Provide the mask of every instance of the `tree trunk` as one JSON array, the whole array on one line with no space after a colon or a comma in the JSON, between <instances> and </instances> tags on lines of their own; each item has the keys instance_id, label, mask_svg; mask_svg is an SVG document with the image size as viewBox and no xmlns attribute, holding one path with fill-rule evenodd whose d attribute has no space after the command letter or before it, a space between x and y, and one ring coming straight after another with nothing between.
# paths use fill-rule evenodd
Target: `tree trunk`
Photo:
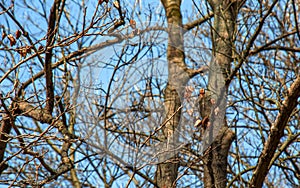
<instances>
[{"instance_id":1,"label":"tree trunk","mask_svg":"<svg viewBox=\"0 0 300 188\"><path fill-rule=\"evenodd\" d=\"M185 57L183 49L182 17L180 10L181 0L162 0L163 5L165 9L166 14L168 23L168 47L167 51L168 69L168 83L166 87L165 94L165 101L164 103L166 115L166 120L168 120L163 129L163 134L162 141L167 140L166 144L164 144L168 149L168 154L163 157L159 159L162 163L157 166L156 177L156 182L159 187L164 188L168 188L177 186L175 182L177 177L178 171L178 162L176 158L177 157L176 146L178 142L178 138L176 135L176 130L179 124L181 111L180 90L181 87L187 80L186 74L183 73L187 69L185 63ZM174 152L172 153L173 148Z\"/></svg>"},{"instance_id":2,"label":"tree trunk","mask_svg":"<svg viewBox=\"0 0 300 188\"><path fill-rule=\"evenodd\" d=\"M228 85L226 85L226 80L230 73L230 65L232 61L233 37L236 25L236 17L238 10L239 2L223 1L209 1L214 13L214 22L212 31L213 51L214 58L210 66L210 74L208 90L208 94L211 98L212 108L206 114L210 114L210 127L207 128L206 133L208 140L204 140L204 144L209 146L205 152L204 159L204 181L205 187L225 187L227 182L227 158L230 147L234 137L234 133L226 126L225 115L227 93ZM172 146L176 144L177 139L175 130L178 126L180 119L180 108L181 104L180 97L181 88L188 80L184 73L188 71L185 62L185 57L183 45L182 18L180 10L181 0L161 0L166 12L168 24L168 30L169 34L167 55L168 63L168 83L165 92L165 101L166 119L169 119L164 128L164 139L168 139L168 143ZM176 159L176 152L167 162L160 163L157 168L156 177L156 182L159 187L175 187L178 170L178 163Z\"/></svg>"},{"instance_id":3,"label":"tree trunk","mask_svg":"<svg viewBox=\"0 0 300 188\"><path fill-rule=\"evenodd\" d=\"M226 102L228 86L226 82L230 73L230 65L232 61L232 52L234 48L233 42L234 44L233 38L236 26L236 17L238 10L238 1L228 1L208 0L209 3L213 10L214 16L214 21L212 30L213 56L210 66L210 70L208 88L208 94L204 94L210 97L211 107L210 112L206 112L203 114L210 114L209 123L206 132L207 137L204 137L203 142L207 144L208 142L208 147L205 152L203 160L204 164L204 185L208 188L222 188L226 187L227 179L227 158L229 149L234 138L234 133L227 127L226 120L226 113L225 115L227 100Z\"/></svg>"}]
</instances>

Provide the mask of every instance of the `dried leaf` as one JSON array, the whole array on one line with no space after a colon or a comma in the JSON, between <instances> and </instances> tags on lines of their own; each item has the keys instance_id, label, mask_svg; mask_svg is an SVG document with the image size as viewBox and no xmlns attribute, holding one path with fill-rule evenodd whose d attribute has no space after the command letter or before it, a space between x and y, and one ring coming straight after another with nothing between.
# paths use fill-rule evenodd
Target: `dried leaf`
<instances>
[{"instance_id":1,"label":"dried leaf","mask_svg":"<svg viewBox=\"0 0 300 188\"><path fill-rule=\"evenodd\" d=\"M219 107L216 107L214 110L215 115L218 115L220 111Z\"/></svg>"},{"instance_id":2,"label":"dried leaf","mask_svg":"<svg viewBox=\"0 0 300 188\"><path fill-rule=\"evenodd\" d=\"M215 99L211 99L210 101L212 105L216 104L216 100Z\"/></svg>"},{"instance_id":3,"label":"dried leaf","mask_svg":"<svg viewBox=\"0 0 300 188\"><path fill-rule=\"evenodd\" d=\"M30 46L26 46L26 53L31 53L31 47Z\"/></svg>"},{"instance_id":4,"label":"dried leaf","mask_svg":"<svg viewBox=\"0 0 300 188\"><path fill-rule=\"evenodd\" d=\"M194 125L194 127L200 127L202 122L202 121L203 120L197 119Z\"/></svg>"},{"instance_id":5,"label":"dried leaf","mask_svg":"<svg viewBox=\"0 0 300 188\"><path fill-rule=\"evenodd\" d=\"M3 30L2 37L2 41L7 35L5 31L4 32Z\"/></svg>"},{"instance_id":6,"label":"dried leaf","mask_svg":"<svg viewBox=\"0 0 300 188\"><path fill-rule=\"evenodd\" d=\"M43 50L43 46L41 44L38 49L38 51L42 51Z\"/></svg>"},{"instance_id":7,"label":"dried leaf","mask_svg":"<svg viewBox=\"0 0 300 188\"><path fill-rule=\"evenodd\" d=\"M203 129L204 129L204 130L210 126L209 117L207 116L205 116L202 120L201 124Z\"/></svg>"},{"instance_id":8,"label":"dried leaf","mask_svg":"<svg viewBox=\"0 0 300 188\"><path fill-rule=\"evenodd\" d=\"M136 29L136 22L135 21L131 19L130 22L130 26L133 28L131 29Z\"/></svg>"},{"instance_id":9,"label":"dried leaf","mask_svg":"<svg viewBox=\"0 0 300 188\"><path fill-rule=\"evenodd\" d=\"M16 39L19 39L21 35L21 31L19 30L18 29L15 33L16 37Z\"/></svg>"},{"instance_id":10,"label":"dried leaf","mask_svg":"<svg viewBox=\"0 0 300 188\"><path fill-rule=\"evenodd\" d=\"M100 5L104 2L108 3L110 1L108 0L100 0L98 1Z\"/></svg>"},{"instance_id":11,"label":"dried leaf","mask_svg":"<svg viewBox=\"0 0 300 188\"><path fill-rule=\"evenodd\" d=\"M200 90L200 98L203 98L205 94L205 91L202 87Z\"/></svg>"},{"instance_id":12,"label":"dried leaf","mask_svg":"<svg viewBox=\"0 0 300 188\"><path fill-rule=\"evenodd\" d=\"M19 47L21 48L17 48L16 50L21 56L22 57L26 57L27 53L26 47Z\"/></svg>"},{"instance_id":13,"label":"dried leaf","mask_svg":"<svg viewBox=\"0 0 300 188\"><path fill-rule=\"evenodd\" d=\"M113 4L118 10L120 7L119 2L118 1L114 1Z\"/></svg>"},{"instance_id":14,"label":"dried leaf","mask_svg":"<svg viewBox=\"0 0 300 188\"><path fill-rule=\"evenodd\" d=\"M20 53L20 54L22 57L26 57L27 53L27 51L26 47L23 47Z\"/></svg>"},{"instance_id":15,"label":"dried leaf","mask_svg":"<svg viewBox=\"0 0 300 188\"><path fill-rule=\"evenodd\" d=\"M10 34L7 36L10 42L10 45L13 46L16 44L16 40L12 34Z\"/></svg>"}]
</instances>

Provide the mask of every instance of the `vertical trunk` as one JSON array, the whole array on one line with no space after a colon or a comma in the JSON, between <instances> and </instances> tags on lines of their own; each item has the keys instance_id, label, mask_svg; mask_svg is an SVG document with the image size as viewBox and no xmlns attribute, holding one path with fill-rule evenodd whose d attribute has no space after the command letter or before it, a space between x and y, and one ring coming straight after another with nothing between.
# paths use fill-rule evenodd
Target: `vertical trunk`
<instances>
[{"instance_id":1,"label":"vertical trunk","mask_svg":"<svg viewBox=\"0 0 300 188\"><path fill-rule=\"evenodd\" d=\"M180 87L184 83L186 78L184 74L183 70L186 70L184 59L185 59L183 48L182 20L182 18L180 10L181 0L162 0L162 3L165 9L166 14L168 23L168 47L167 51L168 69L168 83L165 92L165 100L164 105L165 107L166 117L169 121L165 124L163 132L164 134L162 139L167 141L164 148L166 147L168 149L168 154L161 159L158 159L162 162L158 165L156 173L156 181L158 186L162 188L167 188L175 186L175 181L177 177L178 169L178 163L176 159L177 154L175 148L178 140L175 129L177 128L180 120L180 110L181 106L180 95L178 92L180 92ZM174 153L169 152L174 148Z\"/></svg>"},{"instance_id":2,"label":"vertical trunk","mask_svg":"<svg viewBox=\"0 0 300 188\"><path fill-rule=\"evenodd\" d=\"M227 158L230 147L234 137L234 133L226 126L225 115L227 92L228 87L225 82L230 73L230 65L232 61L233 40L234 30L236 26L236 16L238 8L238 1L226 1L210 0L208 1L214 12L214 21L212 30L213 36L212 35L213 47L213 59L210 65L210 69L208 89L208 93L212 106L211 111L204 114L210 114L210 120L207 132L208 135L204 141L209 143L210 145L206 151L203 159L204 165L204 186L210 188L221 188L226 187L227 179Z\"/></svg>"},{"instance_id":3,"label":"vertical trunk","mask_svg":"<svg viewBox=\"0 0 300 188\"><path fill-rule=\"evenodd\" d=\"M210 0L209 2L214 12L213 45L213 52L214 58L211 65L210 70L208 94L211 98L212 108L208 114L210 114L210 127L207 129L210 146L205 153L204 158L204 181L205 187L226 187L227 179L227 158L230 147L234 137L234 133L227 127L225 119L225 114L227 91L228 87L225 82L230 73L230 65L232 61L233 39L234 29L236 26L236 16L239 2ZM184 74L187 70L185 63L185 58L183 46L182 19L180 10L181 0L161 0L166 12L168 27L169 37L167 54L169 75L168 82L165 93L165 101L166 119L169 119L164 128L164 139L168 140L168 144L172 146L176 146L176 135L175 130L178 126L180 119L180 108L181 104L180 97L180 87L185 85L187 80ZM160 163L157 168L156 177L157 185L162 188L169 187L174 187L177 176L178 166L176 159L176 152L167 162Z\"/></svg>"},{"instance_id":4,"label":"vertical trunk","mask_svg":"<svg viewBox=\"0 0 300 188\"><path fill-rule=\"evenodd\" d=\"M5 114L3 115L2 116L2 121L0 129L0 176L4 170L8 167L7 163L3 163L4 159L5 151L7 145L8 139L7 135L9 135L11 130L13 121L9 116L10 115ZM4 105L6 104L1 104Z\"/></svg>"}]
</instances>

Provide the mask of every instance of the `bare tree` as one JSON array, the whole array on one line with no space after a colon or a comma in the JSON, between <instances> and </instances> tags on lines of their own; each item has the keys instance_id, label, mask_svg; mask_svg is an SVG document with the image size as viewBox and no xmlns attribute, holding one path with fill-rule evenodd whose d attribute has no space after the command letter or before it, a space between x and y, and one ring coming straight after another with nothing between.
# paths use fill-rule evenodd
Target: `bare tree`
<instances>
[{"instance_id":1,"label":"bare tree","mask_svg":"<svg viewBox=\"0 0 300 188\"><path fill-rule=\"evenodd\" d=\"M129 0L67 1L62 0L30 2L24 1L0 1L1 34L0 49L1 62L0 69L1 104L0 161L1 183L12 186L107 187L244 187L299 186L299 99L300 93L299 60L300 45L299 18L299 4L298 0L270 1L249 1L245 0L225 1L210 0L200 1L163 0L159 1L133 1Z\"/></svg>"}]
</instances>

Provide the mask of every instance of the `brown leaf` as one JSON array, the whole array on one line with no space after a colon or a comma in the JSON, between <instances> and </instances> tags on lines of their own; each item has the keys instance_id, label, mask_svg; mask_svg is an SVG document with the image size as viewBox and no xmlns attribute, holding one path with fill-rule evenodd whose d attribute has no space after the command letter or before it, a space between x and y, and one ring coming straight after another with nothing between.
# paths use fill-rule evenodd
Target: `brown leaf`
<instances>
[{"instance_id":1,"label":"brown leaf","mask_svg":"<svg viewBox=\"0 0 300 188\"><path fill-rule=\"evenodd\" d=\"M104 2L108 3L110 1L108 0L100 0L98 1L100 5Z\"/></svg>"},{"instance_id":2,"label":"brown leaf","mask_svg":"<svg viewBox=\"0 0 300 188\"><path fill-rule=\"evenodd\" d=\"M42 51L43 50L43 46L41 44L38 48L38 51Z\"/></svg>"},{"instance_id":3,"label":"brown leaf","mask_svg":"<svg viewBox=\"0 0 300 188\"><path fill-rule=\"evenodd\" d=\"M207 126L208 128L210 124L209 119L209 118L210 117L206 116L201 120L199 119L195 122L194 126L196 127L200 127L205 130L207 129Z\"/></svg>"},{"instance_id":4,"label":"brown leaf","mask_svg":"<svg viewBox=\"0 0 300 188\"><path fill-rule=\"evenodd\" d=\"M10 34L7 36L10 42L10 45L13 46L16 44L16 41L13 35L11 34Z\"/></svg>"},{"instance_id":5,"label":"brown leaf","mask_svg":"<svg viewBox=\"0 0 300 188\"><path fill-rule=\"evenodd\" d=\"M30 46L26 46L26 53L31 53L31 47Z\"/></svg>"},{"instance_id":6,"label":"brown leaf","mask_svg":"<svg viewBox=\"0 0 300 188\"><path fill-rule=\"evenodd\" d=\"M201 124L202 124L203 129L206 130L209 126L210 125L209 121L209 117L207 116L205 116L202 120Z\"/></svg>"},{"instance_id":7,"label":"brown leaf","mask_svg":"<svg viewBox=\"0 0 300 188\"><path fill-rule=\"evenodd\" d=\"M27 51L26 47L23 47L20 53L20 54L22 57L26 57L27 53Z\"/></svg>"},{"instance_id":8,"label":"brown leaf","mask_svg":"<svg viewBox=\"0 0 300 188\"><path fill-rule=\"evenodd\" d=\"M21 35L21 31L19 30L18 29L15 33L16 37L16 39L19 39Z\"/></svg>"},{"instance_id":9,"label":"brown leaf","mask_svg":"<svg viewBox=\"0 0 300 188\"><path fill-rule=\"evenodd\" d=\"M130 20L130 26L133 28L131 29L136 29L136 24L135 20L130 19L132 20Z\"/></svg>"},{"instance_id":10,"label":"brown leaf","mask_svg":"<svg viewBox=\"0 0 300 188\"><path fill-rule=\"evenodd\" d=\"M210 99L210 101L212 105L216 104L216 100L214 99Z\"/></svg>"},{"instance_id":11,"label":"brown leaf","mask_svg":"<svg viewBox=\"0 0 300 188\"><path fill-rule=\"evenodd\" d=\"M22 57L26 57L27 54L26 47L19 47L21 48L17 48L16 50L21 56Z\"/></svg>"},{"instance_id":12,"label":"brown leaf","mask_svg":"<svg viewBox=\"0 0 300 188\"><path fill-rule=\"evenodd\" d=\"M219 107L216 107L214 110L215 115L218 115L220 111Z\"/></svg>"},{"instance_id":13,"label":"brown leaf","mask_svg":"<svg viewBox=\"0 0 300 188\"><path fill-rule=\"evenodd\" d=\"M120 7L119 2L118 1L114 1L113 4L118 10Z\"/></svg>"},{"instance_id":14,"label":"brown leaf","mask_svg":"<svg viewBox=\"0 0 300 188\"><path fill-rule=\"evenodd\" d=\"M7 35L5 31L4 32L3 30L2 37L2 41Z\"/></svg>"},{"instance_id":15,"label":"brown leaf","mask_svg":"<svg viewBox=\"0 0 300 188\"><path fill-rule=\"evenodd\" d=\"M200 90L200 98L203 98L205 94L205 91L202 87Z\"/></svg>"},{"instance_id":16,"label":"brown leaf","mask_svg":"<svg viewBox=\"0 0 300 188\"><path fill-rule=\"evenodd\" d=\"M202 122L202 121L203 120L197 119L194 125L194 127L200 127Z\"/></svg>"}]
</instances>

